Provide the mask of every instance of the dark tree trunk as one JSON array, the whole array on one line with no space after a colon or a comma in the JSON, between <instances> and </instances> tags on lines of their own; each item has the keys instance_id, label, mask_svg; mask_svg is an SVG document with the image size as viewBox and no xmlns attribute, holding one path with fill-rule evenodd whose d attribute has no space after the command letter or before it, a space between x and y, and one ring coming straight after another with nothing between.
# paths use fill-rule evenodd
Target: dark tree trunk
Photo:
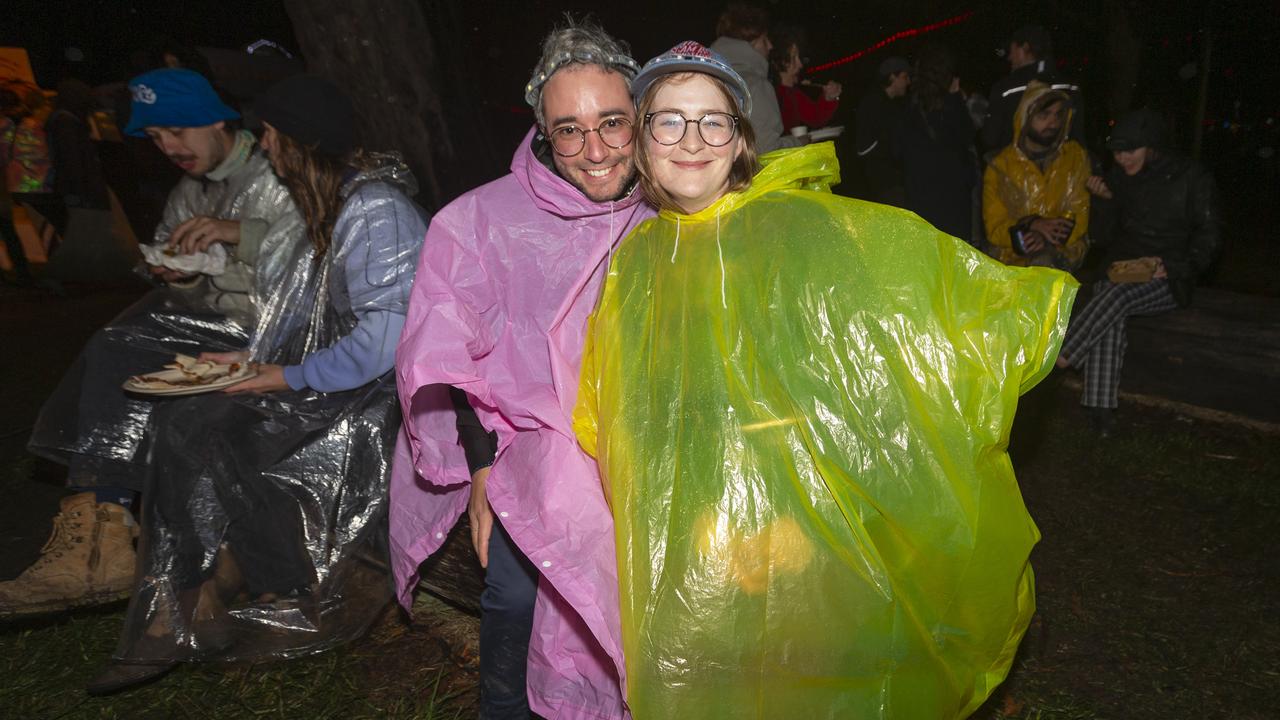
<instances>
[{"instance_id":1,"label":"dark tree trunk","mask_svg":"<svg viewBox=\"0 0 1280 720\"><path fill-rule=\"evenodd\" d=\"M433 12L431 24L445 27L429 27L422 5L415 0L284 0L309 71L325 77L344 89L355 103L360 124L361 145L368 150L397 150L405 157L421 185L418 200L433 211L483 178L483 154L474 151L483 132L470 105L456 101L446 102L443 98L470 90L445 83L452 62L464 62L457 58L441 57L432 29L446 38L443 54L458 53L451 43L457 16ZM478 612L483 573L476 558L465 521L460 523L440 550L423 565L421 586L471 612ZM456 162L464 154L470 162Z\"/></svg>"},{"instance_id":2,"label":"dark tree trunk","mask_svg":"<svg viewBox=\"0 0 1280 720\"><path fill-rule=\"evenodd\" d=\"M1131 109L1140 74L1142 54L1142 41L1132 25L1132 8L1123 3L1116 3L1107 7L1110 20L1107 24L1107 46L1111 69L1108 99L1108 117L1117 119Z\"/></svg>"},{"instance_id":3,"label":"dark tree trunk","mask_svg":"<svg viewBox=\"0 0 1280 720\"><path fill-rule=\"evenodd\" d=\"M421 5L413 0L364 0L355 4L344 0L284 0L309 71L324 76L343 88L354 101L360 122L362 146L370 150L397 150L403 154L420 183L419 201L434 211L463 188L450 187L444 172L458 155L441 100L440 60Z\"/></svg>"}]
</instances>

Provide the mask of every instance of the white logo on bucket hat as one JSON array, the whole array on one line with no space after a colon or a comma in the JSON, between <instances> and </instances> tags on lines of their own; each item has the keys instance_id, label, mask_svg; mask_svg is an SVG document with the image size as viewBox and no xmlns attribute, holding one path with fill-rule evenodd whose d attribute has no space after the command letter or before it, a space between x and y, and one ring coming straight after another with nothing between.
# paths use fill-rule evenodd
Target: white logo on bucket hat
<instances>
[{"instance_id":1,"label":"white logo on bucket hat","mask_svg":"<svg viewBox=\"0 0 1280 720\"><path fill-rule=\"evenodd\" d=\"M141 84L131 86L131 91L132 99L136 102L150 105L155 103L157 99L155 92L148 86Z\"/></svg>"}]
</instances>

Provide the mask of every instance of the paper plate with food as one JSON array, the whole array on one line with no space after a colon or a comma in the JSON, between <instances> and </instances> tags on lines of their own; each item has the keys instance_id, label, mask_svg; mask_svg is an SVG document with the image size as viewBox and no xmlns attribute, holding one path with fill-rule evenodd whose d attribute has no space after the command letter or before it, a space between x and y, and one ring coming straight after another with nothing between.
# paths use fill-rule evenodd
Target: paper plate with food
<instances>
[{"instance_id":1,"label":"paper plate with food","mask_svg":"<svg viewBox=\"0 0 1280 720\"><path fill-rule=\"evenodd\" d=\"M843 133L845 128L841 125L836 125L817 129L810 132L809 134L812 141L816 142L835 139Z\"/></svg>"},{"instance_id":2,"label":"paper plate with food","mask_svg":"<svg viewBox=\"0 0 1280 720\"><path fill-rule=\"evenodd\" d=\"M258 372L248 363L231 363L227 364L204 361L179 353L175 358L175 362L165 365L164 369L141 375L131 376L123 385L124 389L134 393L169 396L198 394L222 389L256 376Z\"/></svg>"}]
</instances>

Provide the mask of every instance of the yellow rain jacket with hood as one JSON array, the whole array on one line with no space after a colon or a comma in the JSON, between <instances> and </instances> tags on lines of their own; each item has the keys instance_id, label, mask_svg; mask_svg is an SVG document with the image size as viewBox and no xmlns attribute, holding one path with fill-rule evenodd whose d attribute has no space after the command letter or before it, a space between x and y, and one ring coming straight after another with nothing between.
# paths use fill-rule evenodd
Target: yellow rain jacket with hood
<instances>
[{"instance_id":1,"label":"yellow rain jacket with hood","mask_svg":"<svg viewBox=\"0 0 1280 720\"><path fill-rule=\"evenodd\" d=\"M588 333L574 426L583 447L598 459L614 515L628 704L635 718L964 718L1005 678L1035 605L1029 553L1039 535L1023 503L1005 450L1018 397L1050 372L1077 285L1068 275L1048 268L1014 268L997 263L904 210L830 195L839 174L832 144L822 143L769 154L751 186L689 216L666 212L643 223L619 246Z\"/></svg>"},{"instance_id":2,"label":"yellow rain jacket with hood","mask_svg":"<svg viewBox=\"0 0 1280 720\"><path fill-rule=\"evenodd\" d=\"M1087 233L1090 198L1085 184L1092 170L1087 154L1081 144L1067 138L1073 111L1069 109L1053 149L1045 156L1043 170L1027 153L1023 146L1024 134L1032 114L1057 99L1070 103L1069 95L1038 81L1031 81L1017 109L1013 123L1015 141L998 153L985 170L983 188L983 218L988 241L998 248L998 259L1009 265L1028 265L1028 258L1014 249L1010 229L1033 217L1066 217L1070 212L1076 225L1061 249L1062 258L1072 267L1078 267L1088 248Z\"/></svg>"}]
</instances>

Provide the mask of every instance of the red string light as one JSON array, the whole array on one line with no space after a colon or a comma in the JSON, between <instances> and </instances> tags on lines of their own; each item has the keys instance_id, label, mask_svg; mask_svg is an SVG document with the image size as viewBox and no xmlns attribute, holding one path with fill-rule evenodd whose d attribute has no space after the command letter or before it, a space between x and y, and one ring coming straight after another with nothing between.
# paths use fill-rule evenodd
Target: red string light
<instances>
[{"instance_id":1,"label":"red string light","mask_svg":"<svg viewBox=\"0 0 1280 720\"><path fill-rule=\"evenodd\" d=\"M837 60L806 69L806 74L811 74L830 69L857 59L882 48L901 39L925 34L946 27L967 21L974 15L974 11L970 10L954 17L927 25L900 31L883 39L869 47Z\"/></svg>"}]
</instances>

